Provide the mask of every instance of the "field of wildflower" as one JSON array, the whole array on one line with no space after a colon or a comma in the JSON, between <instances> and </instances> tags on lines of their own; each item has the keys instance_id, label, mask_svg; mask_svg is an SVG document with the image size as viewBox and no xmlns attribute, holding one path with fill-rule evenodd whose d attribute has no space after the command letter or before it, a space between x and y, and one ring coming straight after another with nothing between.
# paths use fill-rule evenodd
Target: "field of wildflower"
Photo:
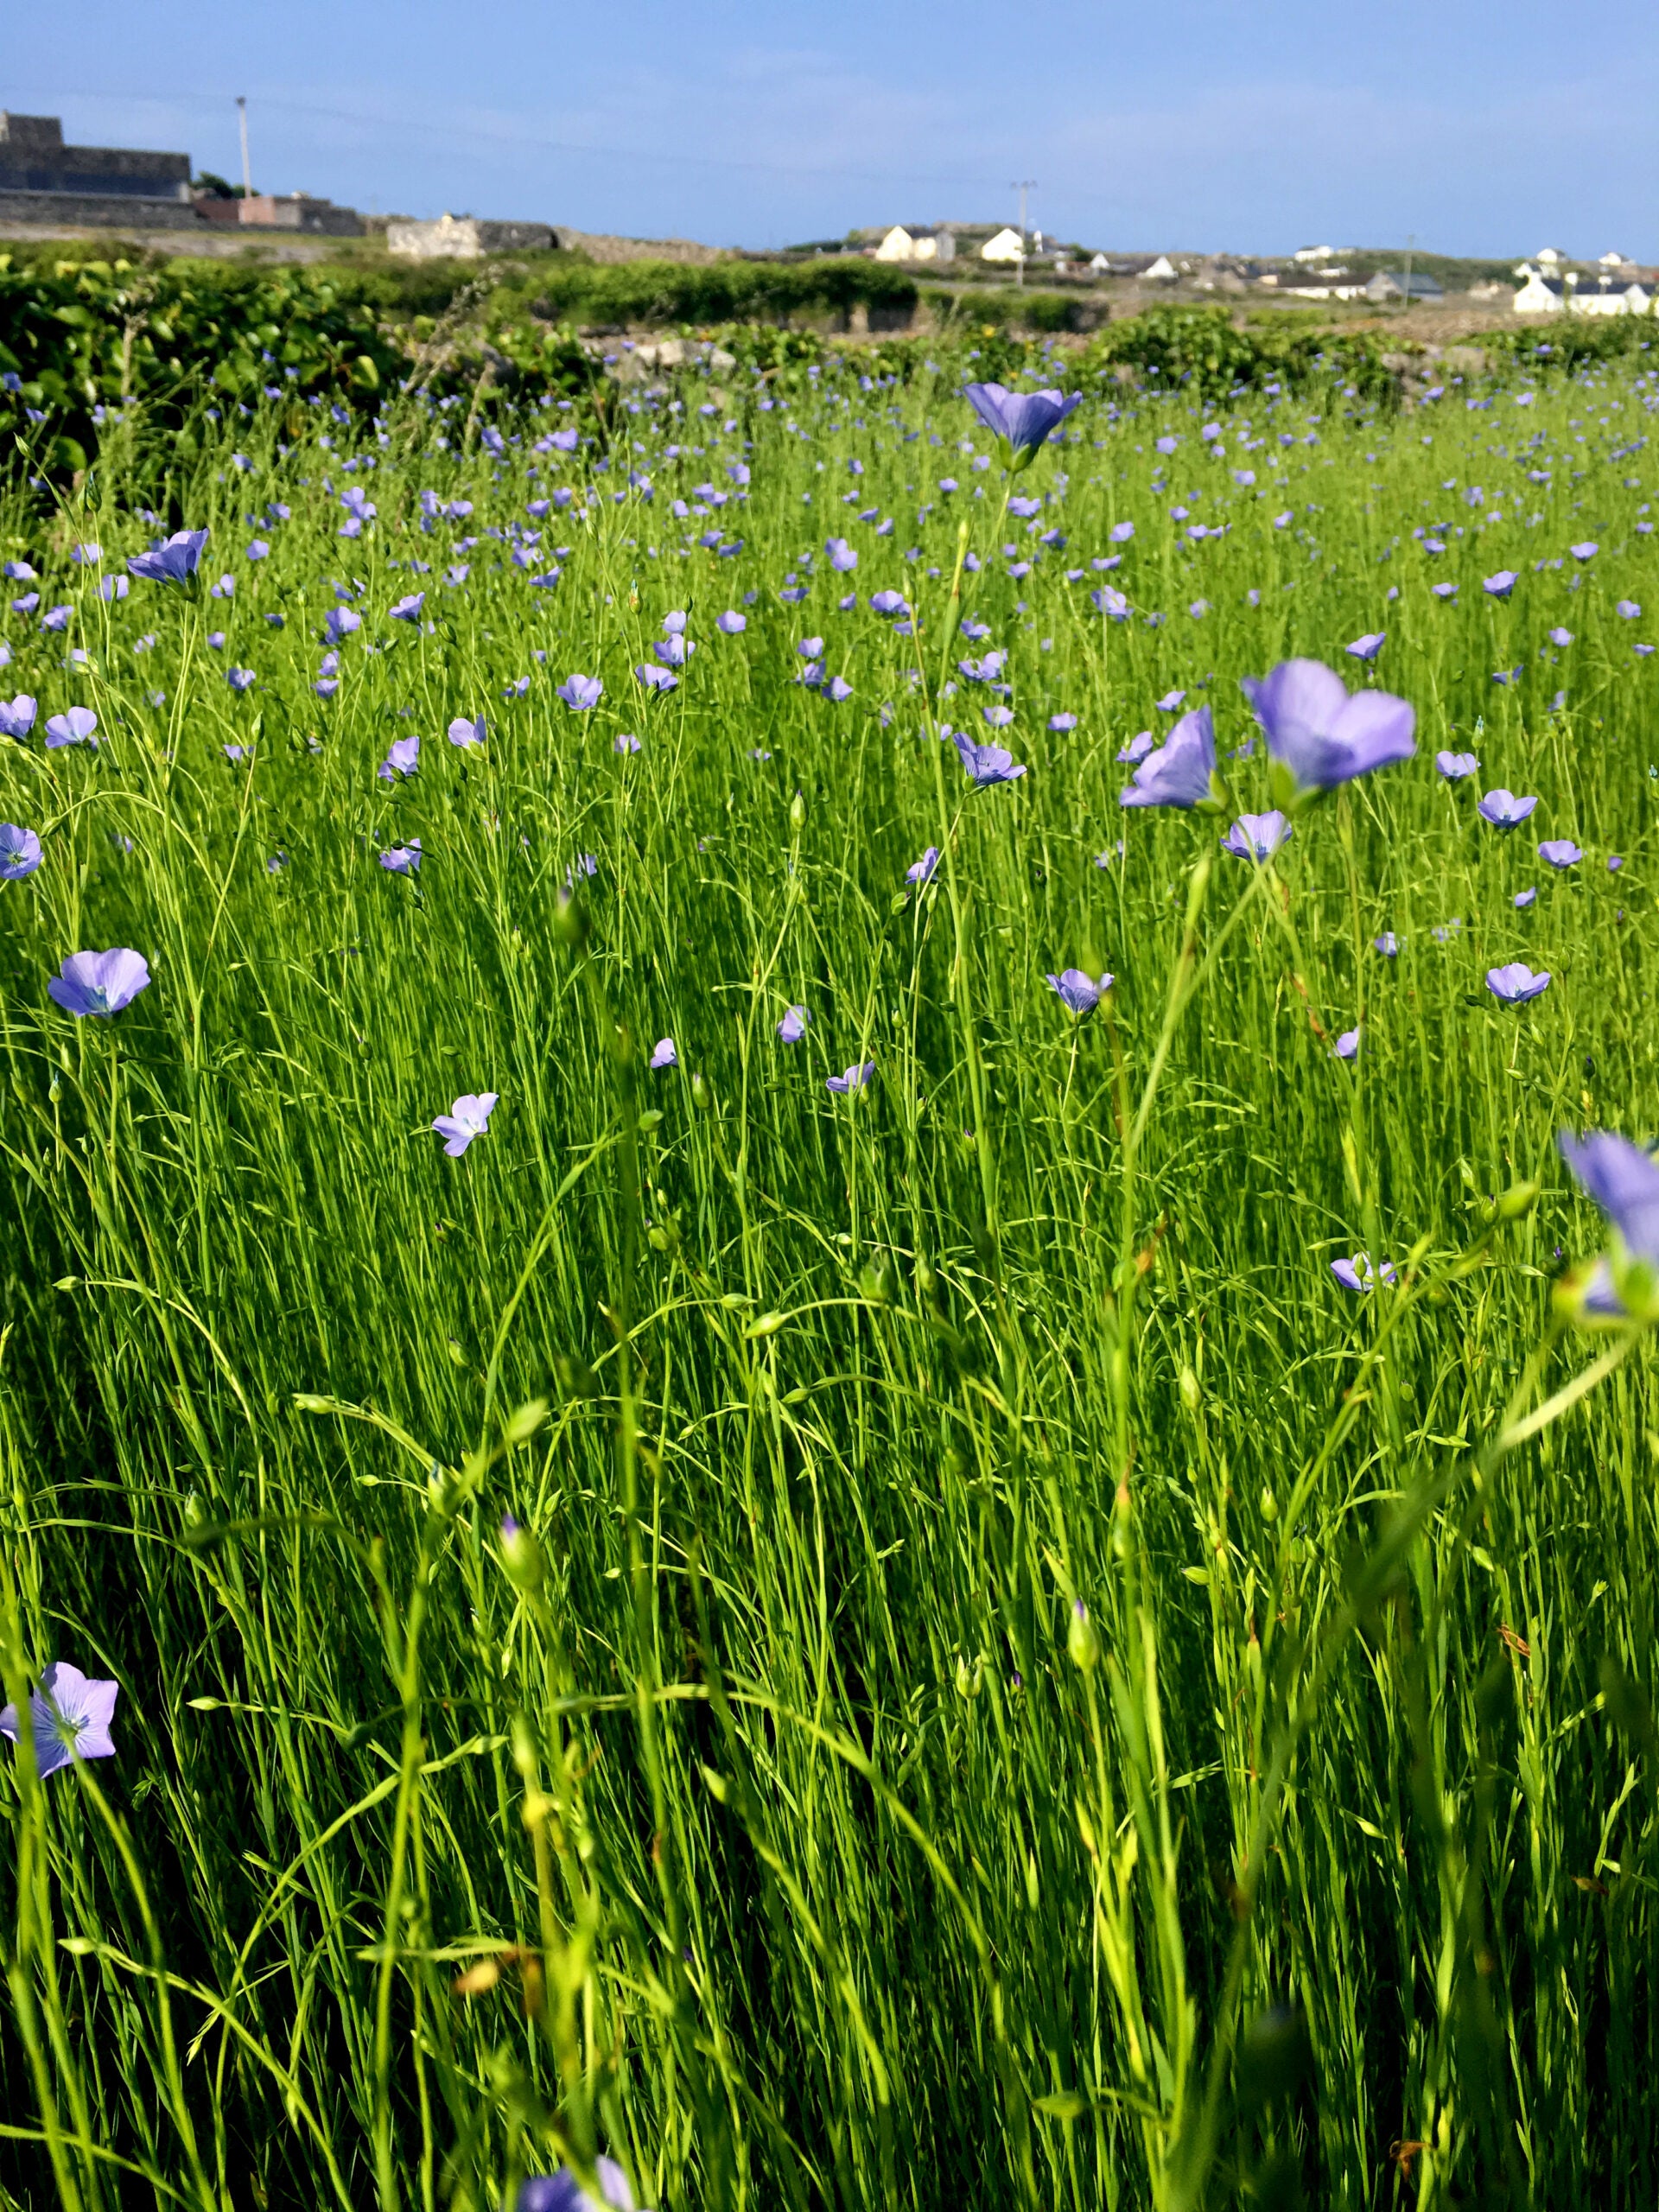
<instances>
[{"instance_id":1,"label":"field of wildflower","mask_svg":"<svg viewBox=\"0 0 1659 2212\"><path fill-rule=\"evenodd\" d=\"M284 390L200 414L169 464L142 469L119 425L71 490L22 463L0 511L3 1314L1 1318L0 2204L9 2208L819 2208L1650 2207L1659 2196L1656 1658L1659 1083L1652 999L1659 784L1649 353L1563 372L1548 352L1408 404L1332 378L1160 392L1000 340L994 355L686 369L591 404L384 394L378 415Z\"/></svg>"}]
</instances>

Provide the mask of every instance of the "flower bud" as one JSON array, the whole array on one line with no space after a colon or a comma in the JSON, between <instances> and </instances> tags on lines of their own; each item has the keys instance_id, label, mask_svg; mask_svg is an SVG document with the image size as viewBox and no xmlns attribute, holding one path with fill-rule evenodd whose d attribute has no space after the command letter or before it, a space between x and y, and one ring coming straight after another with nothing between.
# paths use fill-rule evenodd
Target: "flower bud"
<instances>
[{"instance_id":1,"label":"flower bud","mask_svg":"<svg viewBox=\"0 0 1659 2212\"><path fill-rule=\"evenodd\" d=\"M1541 1185L1534 1180L1523 1180L1513 1185L1497 1198L1497 1207L1498 1217L1505 1221L1520 1219L1531 1211L1540 1195Z\"/></svg>"},{"instance_id":2,"label":"flower bud","mask_svg":"<svg viewBox=\"0 0 1659 2212\"><path fill-rule=\"evenodd\" d=\"M1067 1639L1069 1655L1075 1665L1086 1675L1092 1671L1100 1658L1100 1645L1098 1637L1086 1608L1080 1599L1073 1604Z\"/></svg>"},{"instance_id":3,"label":"flower bud","mask_svg":"<svg viewBox=\"0 0 1659 2212\"><path fill-rule=\"evenodd\" d=\"M540 1589L543 1580L544 1562L541 1550L534 1537L510 1514L504 1516L500 1525L500 1541L503 1563L509 1578L516 1588L527 1592Z\"/></svg>"},{"instance_id":4,"label":"flower bud","mask_svg":"<svg viewBox=\"0 0 1659 2212\"><path fill-rule=\"evenodd\" d=\"M1190 1365L1183 1367L1179 1378L1179 1388L1183 1402L1189 1413L1197 1414L1201 1401L1200 1387L1196 1375Z\"/></svg>"}]
</instances>

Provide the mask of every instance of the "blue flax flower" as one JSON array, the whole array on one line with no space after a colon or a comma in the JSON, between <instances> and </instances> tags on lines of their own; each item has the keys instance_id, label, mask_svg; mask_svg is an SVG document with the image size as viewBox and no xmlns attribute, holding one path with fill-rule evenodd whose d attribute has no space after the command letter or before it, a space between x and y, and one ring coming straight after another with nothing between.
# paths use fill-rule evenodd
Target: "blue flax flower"
<instances>
[{"instance_id":1,"label":"blue flax flower","mask_svg":"<svg viewBox=\"0 0 1659 2212\"><path fill-rule=\"evenodd\" d=\"M1097 982L1084 971L1069 968L1057 975L1051 973L1046 976L1046 982L1074 1015L1080 1018L1093 1013L1103 994L1110 989L1115 981L1112 974L1103 974Z\"/></svg>"},{"instance_id":2,"label":"blue flax flower","mask_svg":"<svg viewBox=\"0 0 1659 2212\"><path fill-rule=\"evenodd\" d=\"M487 1132L491 1114L499 1094L464 1094L454 1100L449 1113L435 1117L430 1127L445 1140L445 1154L454 1159L462 1156L474 1140Z\"/></svg>"},{"instance_id":3,"label":"blue flax flower","mask_svg":"<svg viewBox=\"0 0 1659 2212\"><path fill-rule=\"evenodd\" d=\"M1082 401L1081 391L1067 397L1052 388L1029 393L1016 393L995 382L968 384L963 392L978 417L995 435L1005 465L1016 470L1026 467L1049 435Z\"/></svg>"},{"instance_id":4,"label":"blue flax flower","mask_svg":"<svg viewBox=\"0 0 1659 2212\"><path fill-rule=\"evenodd\" d=\"M964 768L975 785L982 787L1011 782L1027 774L1026 766L1014 762L1010 751L995 745L976 743L962 732L952 732L952 739Z\"/></svg>"},{"instance_id":5,"label":"blue flax flower","mask_svg":"<svg viewBox=\"0 0 1659 2212\"><path fill-rule=\"evenodd\" d=\"M1591 1133L1580 1141L1563 1131L1559 1139L1560 1149L1575 1179L1608 1218L1616 1234L1612 1262L1602 1261L1591 1281L1585 1302L1590 1312L1613 1318L1628 1313L1633 1302L1649 1319L1659 1268L1659 1166L1647 1152L1623 1136L1609 1132Z\"/></svg>"},{"instance_id":6,"label":"blue flax flower","mask_svg":"<svg viewBox=\"0 0 1659 2212\"><path fill-rule=\"evenodd\" d=\"M811 1018L808 1010L804 1005L791 1005L777 1026L777 1034L785 1044L791 1044L798 1040L804 1033Z\"/></svg>"},{"instance_id":7,"label":"blue flax flower","mask_svg":"<svg viewBox=\"0 0 1659 2212\"><path fill-rule=\"evenodd\" d=\"M1163 746L1150 753L1135 770L1131 787L1121 792L1120 804L1125 807L1167 806L1188 809L1208 798L1216 766L1216 753L1211 709L1206 704L1186 714L1174 725Z\"/></svg>"},{"instance_id":8,"label":"blue flax flower","mask_svg":"<svg viewBox=\"0 0 1659 2212\"><path fill-rule=\"evenodd\" d=\"M1500 830L1512 830L1532 814L1539 802L1535 795L1519 797L1504 787L1497 787L1483 796L1478 804L1477 812L1491 825Z\"/></svg>"},{"instance_id":9,"label":"blue flax flower","mask_svg":"<svg viewBox=\"0 0 1659 2212\"><path fill-rule=\"evenodd\" d=\"M1224 849L1237 857L1263 862L1279 849L1294 831L1287 817L1278 809L1262 814L1242 814L1220 842Z\"/></svg>"},{"instance_id":10,"label":"blue flax flower","mask_svg":"<svg viewBox=\"0 0 1659 2212\"><path fill-rule=\"evenodd\" d=\"M61 1008L77 1017L107 1017L124 1009L151 982L147 964L142 955L128 948L117 948L104 952L81 951L68 957L62 962L60 975L48 979L48 994Z\"/></svg>"},{"instance_id":11,"label":"blue flax flower","mask_svg":"<svg viewBox=\"0 0 1659 2212\"><path fill-rule=\"evenodd\" d=\"M174 534L164 544L129 558L127 565L131 575L158 582L181 583L195 572L209 532L183 531Z\"/></svg>"},{"instance_id":12,"label":"blue flax flower","mask_svg":"<svg viewBox=\"0 0 1659 2212\"><path fill-rule=\"evenodd\" d=\"M35 872L41 863L41 849L38 835L33 830L10 823L0 824L0 880L19 880Z\"/></svg>"},{"instance_id":13,"label":"blue flax flower","mask_svg":"<svg viewBox=\"0 0 1659 2212\"><path fill-rule=\"evenodd\" d=\"M1288 770L1301 791L1325 791L1413 755L1414 713L1408 703L1384 692L1366 690L1351 696L1336 672L1311 659L1293 659L1281 664L1265 679L1244 679L1242 686L1264 731L1270 753Z\"/></svg>"},{"instance_id":14,"label":"blue flax flower","mask_svg":"<svg viewBox=\"0 0 1659 2212\"><path fill-rule=\"evenodd\" d=\"M47 1667L29 1700L29 1720L38 1774L43 1778L71 1764L75 1757L90 1759L114 1756L111 1728L119 1687L115 1681L90 1678L67 1662L55 1662ZM19 1741L20 1720L16 1706L10 1703L0 1713L0 1733L14 1743Z\"/></svg>"},{"instance_id":15,"label":"blue flax flower","mask_svg":"<svg viewBox=\"0 0 1659 2212\"><path fill-rule=\"evenodd\" d=\"M1485 980L1489 988L1500 1001L1508 1005L1522 1004L1539 996L1551 983L1549 970L1535 974L1524 963L1516 962L1488 969Z\"/></svg>"},{"instance_id":16,"label":"blue flax flower","mask_svg":"<svg viewBox=\"0 0 1659 2212\"><path fill-rule=\"evenodd\" d=\"M850 1065L841 1076L832 1076L826 1078L826 1088L833 1093L846 1093L858 1091L868 1083L875 1072L875 1064L873 1060L868 1063Z\"/></svg>"}]
</instances>

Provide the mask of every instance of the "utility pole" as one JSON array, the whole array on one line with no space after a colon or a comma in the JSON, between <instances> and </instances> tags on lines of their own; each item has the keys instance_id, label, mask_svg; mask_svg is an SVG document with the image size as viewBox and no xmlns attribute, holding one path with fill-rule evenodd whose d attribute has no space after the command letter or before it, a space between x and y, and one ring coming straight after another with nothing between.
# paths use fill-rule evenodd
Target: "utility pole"
<instances>
[{"instance_id":1,"label":"utility pole","mask_svg":"<svg viewBox=\"0 0 1659 2212\"><path fill-rule=\"evenodd\" d=\"M1023 286L1023 276L1027 229L1027 196L1029 191L1039 188L1035 180L1021 180L1012 182L1010 188L1018 192L1020 198L1019 226L1020 237L1020 251L1016 264L1016 283Z\"/></svg>"},{"instance_id":2,"label":"utility pole","mask_svg":"<svg viewBox=\"0 0 1659 2212\"><path fill-rule=\"evenodd\" d=\"M1414 234L1408 234L1404 273L1404 295L1402 311L1408 313L1411 297L1410 285L1413 257L1414 247Z\"/></svg>"},{"instance_id":3,"label":"utility pole","mask_svg":"<svg viewBox=\"0 0 1659 2212\"><path fill-rule=\"evenodd\" d=\"M236 96L238 115L243 181L245 195L250 199L252 195L246 117L246 96Z\"/></svg>"}]
</instances>

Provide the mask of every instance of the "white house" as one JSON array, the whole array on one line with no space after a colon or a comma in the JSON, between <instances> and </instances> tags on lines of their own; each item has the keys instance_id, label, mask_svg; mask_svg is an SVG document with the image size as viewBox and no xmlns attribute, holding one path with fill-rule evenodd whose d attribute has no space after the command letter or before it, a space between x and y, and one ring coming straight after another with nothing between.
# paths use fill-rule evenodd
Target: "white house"
<instances>
[{"instance_id":1,"label":"white house","mask_svg":"<svg viewBox=\"0 0 1659 2212\"><path fill-rule=\"evenodd\" d=\"M874 258L886 262L928 261L944 263L954 259L956 249L954 235L940 226L909 229L900 225L889 229L875 249Z\"/></svg>"},{"instance_id":2,"label":"white house","mask_svg":"<svg viewBox=\"0 0 1659 2212\"><path fill-rule=\"evenodd\" d=\"M1616 251L1609 251L1599 257L1598 266L1611 271L1617 271L1630 264L1628 257Z\"/></svg>"},{"instance_id":3,"label":"white house","mask_svg":"<svg viewBox=\"0 0 1659 2212\"><path fill-rule=\"evenodd\" d=\"M1649 312L1649 296L1638 283L1622 283L1604 278L1599 283L1572 289L1568 296L1568 311L1576 315L1599 315L1628 314L1643 315Z\"/></svg>"},{"instance_id":4,"label":"white house","mask_svg":"<svg viewBox=\"0 0 1659 2212\"><path fill-rule=\"evenodd\" d=\"M1525 280L1511 302L1518 315L1537 315L1566 312L1580 315L1606 315L1649 313L1649 296L1638 283L1622 283L1607 276L1580 285L1570 272L1558 276L1528 267Z\"/></svg>"},{"instance_id":5,"label":"white house","mask_svg":"<svg viewBox=\"0 0 1659 2212\"><path fill-rule=\"evenodd\" d=\"M1176 281L1179 272L1167 255L1160 253L1139 273L1142 280L1160 281Z\"/></svg>"},{"instance_id":6,"label":"white house","mask_svg":"<svg viewBox=\"0 0 1659 2212\"><path fill-rule=\"evenodd\" d=\"M1025 245L1020 232L1011 226L1005 226L985 241L980 249L980 257L986 261L1007 264L1016 263L1024 257Z\"/></svg>"},{"instance_id":7,"label":"white house","mask_svg":"<svg viewBox=\"0 0 1659 2212\"><path fill-rule=\"evenodd\" d=\"M1292 257L1296 264L1314 264L1332 259L1335 255L1335 250L1327 245L1306 246L1296 251Z\"/></svg>"},{"instance_id":8,"label":"white house","mask_svg":"<svg viewBox=\"0 0 1659 2212\"><path fill-rule=\"evenodd\" d=\"M1569 257L1558 249L1548 246L1535 254L1534 259L1545 270L1554 270L1565 265Z\"/></svg>"},{"instance_id":9,"label":"white house","mask_svg":"<svg viewBox=\"0 0 1659 2212\"><path fill-rule=\"evenodd\" d=\"M1113 273L1113 265L1103 251L1096 251L1089 260L1088 266L1090 271L1097 275Z\"/></svg>"}]
</instances>

